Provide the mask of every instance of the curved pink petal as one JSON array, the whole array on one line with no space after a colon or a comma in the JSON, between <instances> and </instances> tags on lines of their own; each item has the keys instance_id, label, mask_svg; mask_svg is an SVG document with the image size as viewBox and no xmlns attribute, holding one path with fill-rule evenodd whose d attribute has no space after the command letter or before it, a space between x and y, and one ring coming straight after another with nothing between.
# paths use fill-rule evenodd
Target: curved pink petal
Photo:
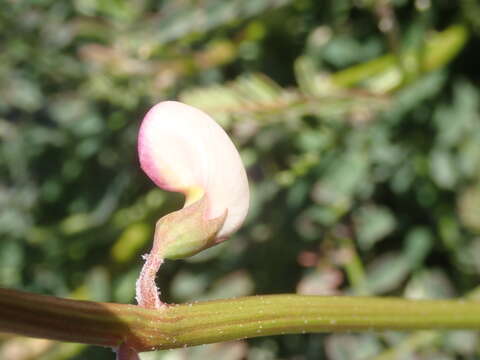
<instances>
[{"instance_id":1,"label":"curved pink petal","mask_svg":"<svg viewBox=\"0 0 480 360\"><path fill-rule=\"evenodd\" d=\"M141 125L138 140L138 150L141 167L150 178L160 187L168 191L183 192L186 196L186 204L197 200L204 194L208 202L207 216L209 220L223 215L227 209L227 217L223 226L218 234L218 238L226 237L238 229L245 219L249 204L249 189L246 173L237 150L224 130L207 114L191 106L176 101L165 101L154 106L146 115Z\"/></svg>"}]
</instances>

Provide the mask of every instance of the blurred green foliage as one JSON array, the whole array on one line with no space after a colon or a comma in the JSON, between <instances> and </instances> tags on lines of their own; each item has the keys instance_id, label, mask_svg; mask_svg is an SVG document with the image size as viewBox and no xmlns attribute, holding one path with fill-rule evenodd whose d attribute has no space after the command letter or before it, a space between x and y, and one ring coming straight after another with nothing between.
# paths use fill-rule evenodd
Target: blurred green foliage
<instances>
[{"instance_id":1,"label":"blurred green foliage","mask_svg":"<svg viewBox=\"0 0 480 360\"><path fill-rule=\"evenodd\" d=\"M480 275L480 95L478 2L383 0L257 0L103 1L3 0L0 21L0 286L98 301L133 302L134 284L142 262L140 255L149 249L155 219L181 206L181 197L158 190L140 171L136 157L136 132L147 107L161 100L176 98L206 110L230 132L247 166L253 194L250 215L244 227L231 240L185 261L168 262L161 270L158 281L165 301L179 302L268 293L387 295L421 298L460 297L475 289ZM472 359L480 357L478 333L461 332L295 335L235 342L175 351L143 354L141 359L182 359L187 352L190 359L373 359ZM6 336L0 338L0 359L112 359L111 350Z\"/></svg>"}]
</instances>

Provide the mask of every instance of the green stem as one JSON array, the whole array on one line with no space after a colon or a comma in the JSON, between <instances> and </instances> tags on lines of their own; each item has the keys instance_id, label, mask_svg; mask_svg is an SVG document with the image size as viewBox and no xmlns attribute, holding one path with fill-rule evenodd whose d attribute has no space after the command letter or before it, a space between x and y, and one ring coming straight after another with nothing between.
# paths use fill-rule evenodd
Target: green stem
<instances>
[{"instance_id":1,"label":"green stem","mask_svg":"<svg viewBox=\"0 0 480 360\"><path fill-rule=\"evenodd\" d=\"M4 289L0 289L0 332L9 332L28 336L114 347L124 343L139 351L175 348L252 337L293 333L380 330L393 329L430 329L434 328L465 329L480 329L480 302L460 300L409 300L393 298L335 297L288 295L257 296L170 306L156 310L130 305L71 300Z\"/></svg>"},{"instance_id":2,"label":"green stem","mask_svg":"<svg viewBox=\"0 0 480 360\"><path fill-rule=\"evenodd\" d=\"M430 345L430 346L435 342L442 336L442 332L433 330L428 331L417 331L412 333L405 339L400 343L394 347L385 351L371 360L394 360L399 358L403 353L403 356L406 352L410 353L414 353L418 348L423 347ZM475 288L464 297L468 299L473 299L480 300L480 286Z\"/></svg>"}]
</instances>

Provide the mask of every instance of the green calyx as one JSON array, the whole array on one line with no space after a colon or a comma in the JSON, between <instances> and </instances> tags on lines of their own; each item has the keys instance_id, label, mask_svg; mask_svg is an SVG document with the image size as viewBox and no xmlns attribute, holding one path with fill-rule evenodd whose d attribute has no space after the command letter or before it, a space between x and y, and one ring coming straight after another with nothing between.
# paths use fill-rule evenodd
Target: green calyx
<instances>
[{"instance_id":1,"label":"green calyx","mask_svg":"<svg viewBox=\"0 0 480 360\"><path fill-rule=\"evenodd\" d=\"M177 259L191 256L203 250L212 246L216 243L216 235L223 225L226 219L227 211L221 216L213 219L207 220L206 216L207 206L207 200L205 194L200 200L182 209L166 215L157 222L155 232L155 242L158 246L159 255L165 259Z\"/></svg>"}]
</instances>

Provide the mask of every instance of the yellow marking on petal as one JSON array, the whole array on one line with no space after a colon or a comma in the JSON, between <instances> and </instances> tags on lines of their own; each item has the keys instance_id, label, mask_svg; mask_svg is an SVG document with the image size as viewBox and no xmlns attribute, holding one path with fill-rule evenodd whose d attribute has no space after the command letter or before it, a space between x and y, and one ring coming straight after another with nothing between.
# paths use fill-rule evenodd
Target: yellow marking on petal
<instances>
[{"instance_id":1,"label":"yellow marking on petal","mask_svg":"<svg viewBox=\"0 0 480 360\"><path fill-rule=\"evenodd\" d=\"M202 198L205 193L204 189L202 187L198 186L192 186L185 190L184 195L185 193L186 198L185 202L184 207L186 207L194 203Z\"/></svg>"}]
</instances>

